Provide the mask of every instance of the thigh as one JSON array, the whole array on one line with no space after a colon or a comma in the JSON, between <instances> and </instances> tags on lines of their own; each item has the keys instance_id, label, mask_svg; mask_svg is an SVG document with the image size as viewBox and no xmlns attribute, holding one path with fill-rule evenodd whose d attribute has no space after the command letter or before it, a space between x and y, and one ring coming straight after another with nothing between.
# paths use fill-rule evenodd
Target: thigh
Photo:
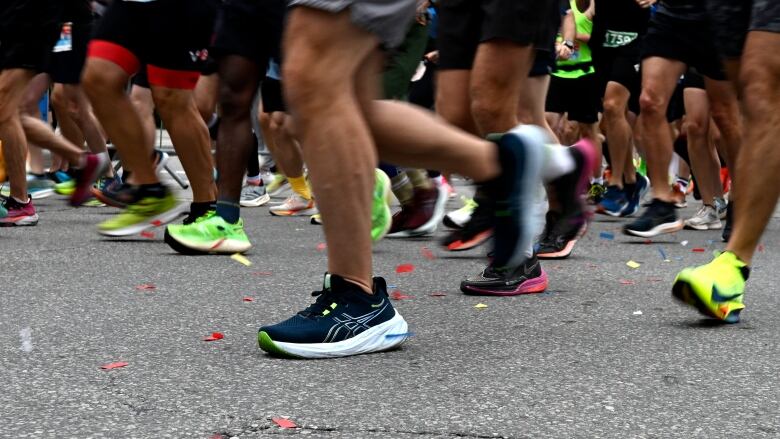
<instances>
[{"instance_id":1,"label":"thigh","mask_svg":"<svg viewBox=\"0 0 780 439\"><path fill-rule=\"evenodd\" d=\"M0 5L0 70L15 69L26 69L39 72L43 70L59 33L62 10L62 4L58 1L36 0L3 0Z\"/></svg>"},{"instance_id":2,"label":"thigh","mask_svg":"<svg viewBox=\"0 0 780 439\"><path fill-rule=\"evenodd\" d=\"M557 8L558 2L553 0L537 0L529 1L507 0L487 0L482 2L483 19L482 24L481 41L489 41L495 39L504 39L520 45L533 45L541 48L546 46L554 31L558 29L560 14Z\"/></svg>"},{"instance_id":3,"label":"thigh","mask_svg":"<svg viewBox=\"0 0 780 439\"><path fill-rule=\"evenodd\" d=\"M679 79L685 71L686 67L683 62L659 57L651 57L643 60L642 65L642 96L664 106L667 106L677 86Z\"/></svg>"},{"instance_id":4,"label":"thigh","mask_svg":"<svg viewBox=\"0 0 780 439\"><path fill-rule=\"evenodd\" d=\"M745 38L751 19L751 3L755 4L760 2L745 0L707 0L706 4L716 46L723 57L727 59L735 59L741 56L745 42ZM777 2L772 0L762 0L766 4L774 4L777 8Z\"/></svg>"},{"instance_id":5,"label":"thigh","mask_svg":"<svg viewBox=\"0 0 780 439\"><path fill-rule=\"evenodd\" d=\"M140 62L146 58L147 54L143 43L148 39L148 14L155 14L150 3L144 3L120 1L114 1L108 8L105 14L98 23L88 49L88 57L97 57L113 62L124 69L128 75L133 75L139 70Z\"/></svg>"}]
</instances>

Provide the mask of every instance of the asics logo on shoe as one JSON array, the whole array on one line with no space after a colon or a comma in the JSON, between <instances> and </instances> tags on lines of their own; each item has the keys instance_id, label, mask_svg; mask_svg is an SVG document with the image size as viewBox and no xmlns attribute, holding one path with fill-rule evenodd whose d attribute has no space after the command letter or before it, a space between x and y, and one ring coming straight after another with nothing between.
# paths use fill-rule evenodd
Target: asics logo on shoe
<instances>
[{"instance_id":1,"label":"asics logo on shoe","mask_svg":"<svg viewBox=\"0 0 780 439\"><path fill-rule=\"evenodd\" d=\"M344 340L352 337L370 328L370 322L379 316L388 307L384 298L380 305L385 305L380 308L360 316L354 317L344 313L339 317L332 317L337 322L328 331L322 343L334 342Z\"/></svg>"},{"instance_id":2,"label":"asics logo on shoe","mask_svg":"<svg viewBox=\"0 0 780 439\"><path fill-rule=\"evenodd\" d=\"M714 284L712 287L711 298L714 302L726 302L731 301L743 295L741 293L736 293L732 295L722 295L718 289Z\"/></svg>"}]
</instances>

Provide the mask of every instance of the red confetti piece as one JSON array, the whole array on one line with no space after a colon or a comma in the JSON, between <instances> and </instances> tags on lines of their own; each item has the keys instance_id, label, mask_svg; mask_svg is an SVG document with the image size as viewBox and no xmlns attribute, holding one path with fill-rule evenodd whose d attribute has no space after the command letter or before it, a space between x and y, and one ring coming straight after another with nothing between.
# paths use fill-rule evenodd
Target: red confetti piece
<instances>
[{"instance_id":1,"label":"red confetti piece","mask_svg":"<svg viewBox=\"0 0 780 439\"><path fill-rule=\"evenodd\" d=\"M443 297L447 295L446 293L442 292L433 292L435 293L431 293L430 296L435 297Z\"/></svg>"},{"instance_id":2,"label":"red confetti piece","mask_svg":"<svg viewBox=\"0 0 780 439\"><path fill-rule=\"evenodd\" d=\"M390 294L390 298L394 300L398 300L411 299L412 297L413 296L403 294L402 292L398 291L394 291Z\"/></svg>"},{"instance_id":3,"label":"red confetti piece","mask_svg":"<svg viewBox=\"0 0 780 439\"><path fill-rule=\"evenodd\" d=\"M396 267L396 273L400 274L403 273L409 273L413 271L414 271L415 267L413 264L401 264Z\"/></svg>"},{"instance_id":4,"label":"red confetti piece","mask_svg":"<svg viewBox=\"0 0 780 439\"><path fill-rule=\"evenodd\" d=\"M272 418L273 422L283 429L288 429L297 428L297 425L292 421L285 418L276 417Z\"/></svg>"},{"instance_id":5,"label":"red confetti piece","mask_svg":"<svg viewBox=\"0 0 780 439\"><path fill-rule=\"evenodd\" d=\"M209 438L210 439L224 439L224 436L221 434L216 433Z\"/></svg>"},{"instance_id":6,"label":"red confetti piece","mask_svg":"<svg viewBox=\"0 0 780 439\"><path fill-rule=\"evenodd\" d=\"M157 227L158 227L162 225L162 222L159 220L155 220L150 223L154 226Z\"/></svg>"},{"instance_id":7,"label":"red confetti piece","mask_svg":"<svg viewBox=\"0 0 780 439\"><path fill-rule=\"evenodd\" d=\"M653 243L653 241L649 239L646 239L644 242L644 244L648 245Z\"/></svg>"},{"instance_id":8,"label":"red confetti piece","mask_svg":"<svg viewBox=\"0 0 780 439\"><path fill-rule=\"evenodd\" d=\"M208 342L209 341L215 341L220 340L224 338L223 334L219 332L214 332L209 336L205 337L203 340Z\"/></svg>"},{"instance_id":9,"label":"red confetti piece","mask_svg":"<svg viewBox=\"0 0 780 439\"><path fill-rule=\"evenodd\" d=\"M256 276L271 276L272 274L271 272L261 271L256 271L252 273L252 274Z\"/></svg>"},{"instance_id":10,"label":"red confetti piece","mask_svg":"<svg viewBox=\"0 0 780 439\"><path fill-rule=\"evenodd\" d=\"M254 299L251 297L244 297L243 300L245 302L253 302Z\"/></svg>"},{"instance_id":11,"label":"red confetti piece","mask_svg":"<svg viewBox=\"0 0 780 439\"><path fill-rule=\"evenodd\" d=\"M619 282L623 285L634 285L635 283L634 281L623 279L622 278Z\"/></svg>"},{"instance_id":12,"label":"red confetti piece","mask_svg":"<svg viewBox=\"0 0 780 439\"><path fill-rule=\"evenodd\" d=\"M323 251L328 248L326 243L318 243L316 247L317 251Z\"/></svg>"},{"instance_id":13,"label":"red confetti piece","mask_svg":"<svg viewBox=\"0 0 780 439\"><path fill-rule=\"evenodd\" d=\"M109 363L102 366L100 368L104 370L109 370L117 368L121 368L126 366L130 363L124 362L112 362L114 363Z\"/></svg>"},{"instance_id":14,"label":"red confetti piece","mask_svg":"<svg viewBox=\"0 0 780 439\"><path fill-rule=\"evenodd\" d=\"M757 248L758 252L763 252L765 248L763 244L759 244Z\"/></svg>"},{"instance_id":15,"label":"red confetti piece","mask_svg":"<svg viewBox=\"0 0 780 439\"><path fill-rule=\"evenodd\" d=\"M421 252L424 257L429 260L433 260L437 258L436 257L432 251L432 250L427 247L421 247Z\"/></svg>"},{"instance_id":16,"label":"red confetti piece","mask_svg":"<svg viewBox=\"0 0 780 439\"><path fill-rule=\"evenodd\" d=\"M647 281L650 282L660 282L663 280L659 278L648 278Z\"/></svg>"},{"instance_id":17,"label":"red confetti piece","mask_svg":"<svg viewBox=\"0 0 780 439\"><path fill-rule=\"evenodd\" d=\"M693 247L692 252L696 252L700 253L705 252L705 249L703 248L694 248Z\"/></svg>"},{"instance_id":18,"label":"red confetti piece","mask_svg":"<svg viewBox=\"0 0 780 439\"><path fill-rule=\"evenodd\" d=\"M135 287L137 289L135 290L143 291L147 291L156 290L156 286L154 284L148 283L144 283L146 284L141 284Z\"/></svg>"},{"instance_id":19,"label":"red confetti piece","mask_svg":"<svg viewBox=\"0 0 780 439\"><path fill-rule=\"evenodd\" d=\"M153 232L147 231L143 231L139 234L143 237L149 239L153 239L155 238L155 234Z\"/></svg>"}]
</instances>

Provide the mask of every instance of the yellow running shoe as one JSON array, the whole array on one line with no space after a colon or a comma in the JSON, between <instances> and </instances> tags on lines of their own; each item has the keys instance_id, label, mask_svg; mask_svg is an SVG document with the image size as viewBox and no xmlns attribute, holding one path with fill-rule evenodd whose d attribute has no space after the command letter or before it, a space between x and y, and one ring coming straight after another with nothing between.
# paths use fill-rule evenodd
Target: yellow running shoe
<instances>
[{"instance_id":1,"label":"yellow running shoe","mask_svg":"<svg viewBox=\"0 0 780 439\"><path fill-rule=\"evenodd\" d=\"M749 267L730 252L722 252L708 264L697 267L686 268L678 274L673 285L672 294L675 299L695 308L703 315L717 319L727 323L737 323L741 312L745 307L743 300L745 283L749 275Z\"/></svg>"}]
</instances>

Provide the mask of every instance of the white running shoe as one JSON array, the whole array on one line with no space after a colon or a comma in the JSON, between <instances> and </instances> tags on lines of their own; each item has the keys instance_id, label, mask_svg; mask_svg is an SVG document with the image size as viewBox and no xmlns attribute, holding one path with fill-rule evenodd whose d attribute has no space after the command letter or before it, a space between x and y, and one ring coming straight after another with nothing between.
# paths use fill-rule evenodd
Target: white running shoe
<instances>
[{"instance_id":1,"label":"white running shoe","mask_svg":"<svg viewBox=\"0 0 780 439\"><path fill-rule=\"evenodd\" d=\"M270 213L275 216L309 216L318 213L314 200L308 200L296 193L294 193L286 199L283 203L269 208Z\"/></svg>"},{"instance_id":2,"label":"white running shoe","mask_svg":"<svg viewBox=\"0 0 780 439\"><path fill-rule=\"evenodd\" d=\"M697 230L704 230L721 229L722 224L717 212L712 206L706 205L702 205L694 216L684 221L686 228Z\"/></svg>"}]
</instances>

